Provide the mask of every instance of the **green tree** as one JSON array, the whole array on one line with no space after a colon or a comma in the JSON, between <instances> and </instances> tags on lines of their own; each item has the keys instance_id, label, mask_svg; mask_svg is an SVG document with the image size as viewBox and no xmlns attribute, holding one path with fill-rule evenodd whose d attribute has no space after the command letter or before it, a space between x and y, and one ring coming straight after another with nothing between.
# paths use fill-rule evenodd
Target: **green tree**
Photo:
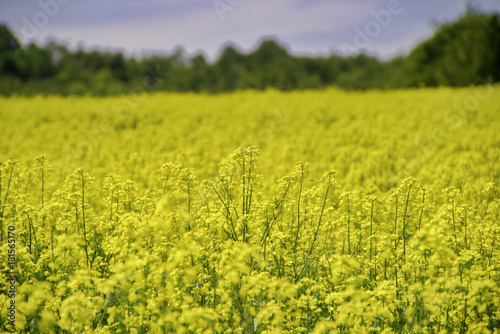
<instances>
[{"instance_id":1,"label":"green tree","mask_svg":"<svg viewBox=\"0 0 500 334\"><path fill-rule=\"evenodd\" d=\"M500 18L498 14L484 15L470 9L460 18L454 22L442 24L431 38L420 44L411 51L407 59L409 69L413 79L412 85L436 86L440 85L459 86L480 83L481 77L492 77L494 81L500 80Z\"/></svg>"},{"instance_id":2,"label":"green tree","mask_svg":"<svg viewBox=\"0 0 500 334\"><path fill-rule=\"evenodd\" d=\"M5 25L0 25L0 73L6 75L19 75L19 70L16 63L15 58L15 54L21 47L19 42L9 28Z\"/></svg>"}]
</instances>

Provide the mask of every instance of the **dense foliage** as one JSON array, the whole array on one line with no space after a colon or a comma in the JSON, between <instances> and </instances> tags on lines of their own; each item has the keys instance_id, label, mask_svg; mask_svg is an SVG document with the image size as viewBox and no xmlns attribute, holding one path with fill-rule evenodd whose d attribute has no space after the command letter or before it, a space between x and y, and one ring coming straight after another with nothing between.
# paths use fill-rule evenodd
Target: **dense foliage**
<instances>
[{"instance_id":1,"label":"dense foliage","mask_svg":"<svg viewBox=\"0 0 500 334\"><path fill-rule=\"evenodd\" d=\"M407 55L384 61L366 54L348 55L340 50L326 57L303 57L290 55L286 48L273 40L264 40L256 50L246 54L242 53L235 46L227 45L214 63L209 63L201 53L189 59L181 49L177 49L168 56L156 55L140 60L124 57L123 54L96 50L87 51L83 48L72 52L65 46L52 41L43 48L33 44L23 48L6 26L0 26L0 93L6 95L17 94L54 93L65 95L90 93L94 95L115 94L128 92L134 89L150 90L223 92L241 89L264 89L268 87L286 90L335 86L351 89L416 87L421 86L463 86L488 82L498 82L500 78L500 16L496 14L482 14L470 10L454 22L440 24L434 36L418 45Z\"/></svg>"},{"instance_id":2,"label":"dense foliage","mask_svg":"<svg viewBox=\"0 0 500 334\"><path fill-rule=\"evenodd\" d=\"M203 94L160 93L101 98L83 97L0 97L0 251L2 258L0 280L0 328L9 330L7 281L10 271L6 264L8 231L16 230L16 330L25 333L144 333L148 332L211 333L487 333L500 326L499 179L500 131L498 85L478 88L353 92L335 90L291 92L268 91L211 95Z\"/></svg>"}]
</instances>

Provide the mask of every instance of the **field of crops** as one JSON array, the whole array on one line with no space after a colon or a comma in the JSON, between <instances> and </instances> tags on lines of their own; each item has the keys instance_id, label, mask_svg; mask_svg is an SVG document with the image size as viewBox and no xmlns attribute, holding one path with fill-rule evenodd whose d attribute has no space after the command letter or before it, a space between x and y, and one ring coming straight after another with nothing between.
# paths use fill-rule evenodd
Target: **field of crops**
<instances>
[{"instance_id":1,"label":"field of crops","mask_svg":"<svg viewBox=\"0 0 500 334\"><path fill-rule=\"evenodd\" d=\"M500 325L500 194L499 189L500 123L500 86L486 86L477 88L350 92L333 89L295 92L245 91L219 95L162 93L136 94L119 97L0 97L0 267L0 330L32 333L394 333L490 333Z\"/></svg>"}]
</instances>

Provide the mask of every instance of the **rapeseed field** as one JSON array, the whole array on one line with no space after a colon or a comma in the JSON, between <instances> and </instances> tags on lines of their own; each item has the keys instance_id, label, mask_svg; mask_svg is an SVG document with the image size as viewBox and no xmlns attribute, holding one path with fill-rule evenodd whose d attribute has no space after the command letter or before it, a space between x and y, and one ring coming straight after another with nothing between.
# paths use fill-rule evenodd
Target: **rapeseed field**
<instances>
[{"instance_id":1,"label":"rapeseed field","mask_svg":"<svg viewBox=\"0 0 500 334\"><path fill-rule=\"evenodd\" d=\"M240 91L226 94L164 93L134 94L117 97L0 97L0 267L0 327L5 331L27 333L490 333L500 327L500 195L499 191L500 121L499 86L353 92L332 89L294 92L264 91Z\"/></svg>"}]
</instances>

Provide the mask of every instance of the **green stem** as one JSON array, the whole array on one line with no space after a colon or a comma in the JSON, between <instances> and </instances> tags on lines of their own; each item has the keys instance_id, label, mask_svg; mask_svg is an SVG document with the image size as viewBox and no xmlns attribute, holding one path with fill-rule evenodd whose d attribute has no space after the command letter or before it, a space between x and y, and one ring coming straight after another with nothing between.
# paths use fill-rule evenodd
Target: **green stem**
<instances>
[{"instance_id":1,"label":"green stem","mask_svg":"<svg viewBox=\"0 0 500 334\"><path fill-rule=\"evenodd\" d=\"M464 230L465 235L464 236L465 247L468 251L468 243L467 226L467 209L465 209L464 216Z\"/></svg>"},{"instance_id":2,"label":"green stem","mask_svg":"<svg viewBox=\"0 0 500 334\"><path fill-rule=\"evenodd\" d=\"M45 172L42 163L41 170L41 207L43 210L44 206L44 195L45 181ZM44 214L42 217L42 228L46 227L45 226L45 220L46 218Z\"/></svg>"},{"instance_id":3,"label":"green stem","mask_svg":"<svg viewBox=\"0 0 500 334\"><path fill-rule=\"evenodd\" d=\"M111 193L110 204L110 221L112 221L113 213L112 207L114 195L115 190L113 186Z\"/></svg>"},{"instance_id":4,"label":"green stem","mask_svg":"<svg viewBox=\"0 0 500 334\"><path fill-rule=\"evenodd\" d=\"M53 263L55 264L54 247L54 235L56 220L54 217L53 223L51 229L51 251Z\"/></svg>"},{"instance_id":5,"label":"green stem","mask_svg":"<svg viewBox=\"0 0 500 334\"><path fill-rule=\"evenodd\" d=\"M452 203L452 221L453 231L455 243L455 251L458 255L458 245L456 231L455 217L454 206L455 206L454 202L454 198L452 195L451 199Z\"/></svg>"},{"instance_id":6,"label":"green stem","mask_svg":"<svg viewBox=\"0 0 500 334\"><path fill-rule=\"evenodd\" d=\"M87 267L89 267L90 263L89 264L88 246L86 234L86 229L85 208L85 179L83 170L79 173L81 174L82 190L82 200L81 204L82 208L82 218L83 228L85 247L86 259L87 263Z\"/></svg>"},{"instance_id":7,"label":"green stem","mask_svg":"<svg viewBox=\"0 0 500 334\"><path fill-rule=\"evenodd\" d=\"M420 215L418 227L419 230L421 228L421 224L423 216L424 207L425 199L425 189L422 189L423 193L422 195L422 199L421 206L422 204Z\"/></svg>"},{"instance_id":8,"label":"green stem","mask_svg":"<svg viewBox=\"0 0 500 334\"><path fill-rule=\"evenodd\" d=\"M405 262L406 252L406 219L408 208L410 195L412 184L410 184L408 188L408 191L405 205L405 209L403 219L403 262Z\"/></svg>"},{"instance_id":9,"label":"green stem","mask_svg":"<svg viewBox=\"0 0 500 334\"><path fill-rule=\"evenodd\" d=\"M242 160L242 181L243 185L242 198L242 214L245 215L246 210L246 191L245 170L245 160L243 155Z\"/></svg>"},{"instance_id":10,"label":"green stem","mask_svg":"<svg viewBox=\"0 0 500 334\"><path fill-rule=\"evenodd\" d=\"M3 202L1 203L0 220L0 227L1 233L0 240L3 240L4 236L3 220L4 216L4 211L6 206L7 198L8 200L9 191L13 174L14 164L12 164L9 176L9 178L5 195ZM1 183L1 179L0 177L0 181Z\"/></svg>"},{"instance_id":11,"label":"green stem","mask_svg":"<svg viewBox=\"0 0 500 334\"><path fill-rule=\"evenodd\" d=\"M396 199L395 208L395 215L394 228L394 232L396 236L395 245L395 252L397 251L397 247L399 238L397 235L397 228L398 210L398 198L396 194L395 199Z\"/></svg>"},{"instance_id":12,"label":"green stem","mask_svg":"<svg viewBox=\"0 0 500 334\"><path fill-rule=\"evenodd\" d=\"M32 254L32 228L31 219L28 213L26 213L28 220L29 239L29 253Z\"/></svg>"},{"instance_id":13,"label":"green stem","mask_svg":"<svg viewBox=\"0 0 500 334\"><path fill-rule=\"evenodd\" d=\"M167 186L168 178L167 176L165 179L163 190L163 195L165 195Z\"/></svg>"},{"instance_id":14,"label":"green stem","mask_svg":"<svg viewBox=\"0 0 500 334\"><path fill-rule=\"evenodd\" d=\"M307 263L312 253L314 245L317 239L317 237L321 224L321 222L325 207L328 194L330 188L330 184L328 184L325 194L324 200L319 219L318 224L315 231L313 241L312 239L311 245L305 260L304 265L296 280L296 281L300 279L307 265Z\"/></svg>"},{"instance_id":15,"label":"green stem","mask_svg":"<svg viewBox=\"0 0 500 334\"><path fill-rule=\"evenodd\" d=\"M347 216L348 234L348 254L351 255L351 249L350 232L350 209L349 196L347 196Z\"/></svg>"},{"instance_id":16,"label":"green stem","mask_svg":"<svg viewBox=\"0 0 500 334\"><path fill-rule=\"evenodd\" d=\"M252 163L250 163L250 166L248 172L248 181L250 188L249 195L247 190L247 194L246 205L247 206L246 211L248 214L250 211L252 200L253 189L253 185L250 181L251 179Z\"/></svg>"},{"instance_id":17,"label":"green stem","mask_svg":"<svg viewBox=\"0 0 500 334\"><path fill-rule=\"evenodd\" d=\"M222 203L226 209L228 218L231 223L231 226L233 234L232 237L234 241L238 241L238 240L234 224L229 208L219 194L213 185L212 186L213 189L217 195L219 199Z\"/></svg>"},{"instance_id":18,"label":"green stem","mask_svg":"<svg viewBox=\"0 0 500 334\"><path fill-rule=\"evenodd\" d=\"M298 244L299 233L300 225L300 209L301 195L303 183L304 168L302 164L301 167L301 177L300 181L298 197L297 204L297 227L296 231L294 247L293 248L293 252L295 252Z\"/></svg>"},{"instance_id":19,"label":"green stem","mask_svg":"<svg viewBox=\"0 0 500 334\"><path fill-rule=\"evenodd\" d=\"M370 262L372 262L373 244L372 235L373 237L373 212L374 202L372 199L371 203L370 218Z\"/></svg>"}]
</instances>

